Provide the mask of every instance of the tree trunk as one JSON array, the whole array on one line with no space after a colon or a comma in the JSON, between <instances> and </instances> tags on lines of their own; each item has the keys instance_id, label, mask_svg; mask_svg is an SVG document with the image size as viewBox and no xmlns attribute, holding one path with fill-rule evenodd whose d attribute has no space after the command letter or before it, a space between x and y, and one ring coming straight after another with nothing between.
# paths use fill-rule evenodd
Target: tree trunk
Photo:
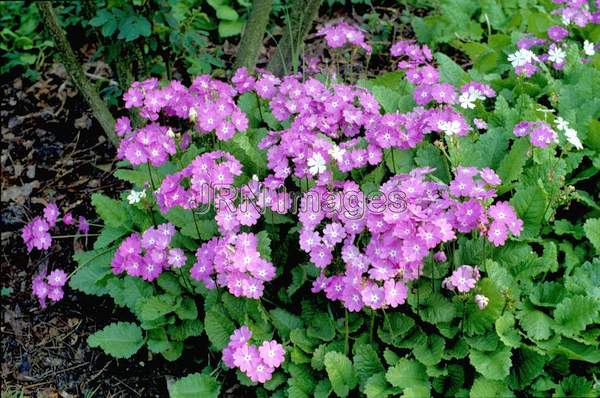
<instances>
[{"instance_id":1,"label":"tree trunk","mask_svg":"<svg viewBox=\"0 0 600 398\"><path fill-rule=\"evenodd\" d=\"M276 75L280 76L288 72L297 70L298 59L301 52L303 50L304 40L310 30L319 10L322 0L295 0L291 7L293 8L285 22L284 33L276 48L275 53L268 65L268 69Z\"/></svg>"},{"instance_id":2,"label":"tree trunk","mask_svg":"<svg viewBox=\"0 0 600 398\"><path fill-rule=\"evenodd\" d=\"M106 134L113 144L117 145L119 141L114 131L115 121L106 105L100 97L96 89L86 77L82 68L77 60L76 56L67 39L65 31L60 27L55 13L50 2L46 1L36 3L40 13L45 27L52 38L59 53L63 64L69 76L90 107L94 116L98 121Z\"/></svg>"},{"instance_id":3,"label":"tree trunk","mask_svg":"<svg viewBox=\"0 0 600 398\"><path fill-rule=\"evenodd\" d=\"M256 65L260 51L262 47L264 34L266 30L272 6L272 0L254 0L252 9L242 35L238 49L234 66L234 70L245 66L249 72L253 71Z\"/></svg>"}]
</instances>

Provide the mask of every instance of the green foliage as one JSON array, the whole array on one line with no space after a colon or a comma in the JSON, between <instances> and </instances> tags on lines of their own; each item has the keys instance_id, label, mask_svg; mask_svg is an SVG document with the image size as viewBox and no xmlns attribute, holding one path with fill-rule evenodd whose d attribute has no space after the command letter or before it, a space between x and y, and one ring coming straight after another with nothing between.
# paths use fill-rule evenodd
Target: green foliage
<instances>
[{"instance_id":1,"label":"green foliage","mask_svg":"<svg viewBox=\"0 0 600 398\"><path fill-rule=\"evenodd\" d=\"M138 351L144 342L141 329L134 323L119 322L110 324L103 329L93 334L88 337L88 344L92 347L100 347L108 354L116 358L129 358Z\"/></svg>"},{"instance_id":2,"label":"green foliage","mask_svg":"<svg viewBox=\"0 0 600 398\"><path fill-rule=\"evenodd\" d=\"M192 398L196 397L217 398L219 395L221 387L215 378L206 374L194 373L178 380L170 387L169 391L171 398Z\"/></svg>"}]
</instances>

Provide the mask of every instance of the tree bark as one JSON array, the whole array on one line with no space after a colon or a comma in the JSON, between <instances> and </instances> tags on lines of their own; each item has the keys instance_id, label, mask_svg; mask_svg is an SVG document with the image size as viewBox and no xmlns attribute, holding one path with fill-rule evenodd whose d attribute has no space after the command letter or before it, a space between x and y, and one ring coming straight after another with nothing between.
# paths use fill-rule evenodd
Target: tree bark
<instances>
[{"instance_id":1,"label":"tree bark","mask_svg":"<svg viewBox=\"0 0 600 398\"><path fill-rule=\"evenodd\" d=\"M100 97L96 89L86 77L82 68L77 60L76 56L67 39L65 31L60 27L55 13L49 0L36 3L41 15L46 29L53 40L68 74L91 109L94 116L98 121L106 134L113 144L117 145L119 141L114 129L115 121L112 115L106 105Z\"/></svg>"},{"instance_id":2,"label":"tree bark","mask_svg":"<svg viewBox=\"0 0 600 398\"><path fill-rule=\"evenodd\" d=\"M272 0L254 0L253 5L241 38L234 65L234 70L245 66L250 73L254 70L262 47L264 35L269 20L269 16L272 9Z\"/></svg>"},{"instance_id":3,"label":"tree bark","mask_svg":"<svg viewBox=\"0 0 600 398\"><path fill-rule=\"evenodd\" d=\"M288 17L285 22L284 33L276 48L275 53L268 65L268 69L276 75L280 76L286 73L297 69L298 58L303 48L305 37L311 29L314 21L318 13L322 0L295 0L292 5L292 9Z\"/></svg>"}]
</instances>

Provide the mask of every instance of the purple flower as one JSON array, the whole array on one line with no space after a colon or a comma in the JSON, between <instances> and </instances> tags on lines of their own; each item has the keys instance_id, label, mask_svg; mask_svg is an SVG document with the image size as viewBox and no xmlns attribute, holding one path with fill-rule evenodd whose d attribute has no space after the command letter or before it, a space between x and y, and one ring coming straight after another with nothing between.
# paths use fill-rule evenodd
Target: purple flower
<instances>
[{"instance_id":1,"label":"purple flower","mask_svg":"<svg viewBox=\"0 0 600 398\"><path fill-rule=\"evenodd\" d=\"M371 282L366 284L362 289L361 292L362 299L366 306L372 309L378 309L382 307L385 303L385 293L384 288L380 287L374 283Z\"/></svg>"},{"instance_id":2,"label":"purple flower","mask_svg":"<svg viewBox=\"0 0 600 398\"><path fill-rule=\"evenodd\" d=\"M564 28L560 26L555 25L550 27L547 32L549 38L554 41L561 41L566 37L569 35L568 31Z\"/></svg>"},{"instance_id":3,"label":"purple flower","mask_svg":"<svg viewBox=\"0 0 600 398\"><path fill-rule=\"evenodd\" d=\"M84 234L88 234L90 226L87 220L84 216L80 216L78 220L78 231Z\"/></svg>"},{"instance_id":4,"label":"purple flower","mask_svg":"<svg viewBox=\"0 0 600 398\"><path fill-rule=\"evenodd\" d=\"M187 259L182 249L178 248L173 248L175 249L170 249L169 252L167 260L168 264L173 268L181 268L185 263Z\"/></svg>"},{"instance_id":5,"label":"purple flower","mask_svg":"<svg viewBox=\"0 0 600 398\"><path fill-rule=\"evenodd\" d=\"M285 352L282 345L278 343L274 340L269 342L265 341L259 348L259 353L260 357L265 364L273 368L279 367L283 362L285 358Z\"/></svg>"},{"instance_id":6,"label":"purple flower","mask_svg":"<svg viewBox=\"0 0 600 398\"><path fill-rule=\"evenodd\" d=\"M64 214L63 219L63 223L66 225L71 225L75 222L74 221L72 213L68 212Z\"/></svg>"},{"instance_id":7,"label":"purple flower","mask_svg":"<svg viewBox=\"0 0 600 398\"><path fill-rule=\"evenodd\" d=\"M50 227L56 226L55 225L59 215L59 210L55 203L49 203L51 204L47 204L43 211L44 215L44 218L48 223Z\"/></svg>"},{"instance_id":8,"label":"purple flower","mask_svg":"<svg viewBox=\"0 0 600 398\"><path fill-rule=\"evenodd\" d=\"M60 269L56 269L49 274L47 278L48 282L48 284L54 287L61 287L65 285L68 276L67 275L64 271Z\"/></svg>"},{"instance_id":9,"label":"purple flower","mask_svg":"<svg viewBox=\"0 0 600 398\"><path fill-rule=\"evenodd\" d=\"M385 300L385 304L395 308L399 305L404 304L408 294L408 290L405 284L401 282L397 282L391 279L384 282Z\"/></svg>"}]
</instances>

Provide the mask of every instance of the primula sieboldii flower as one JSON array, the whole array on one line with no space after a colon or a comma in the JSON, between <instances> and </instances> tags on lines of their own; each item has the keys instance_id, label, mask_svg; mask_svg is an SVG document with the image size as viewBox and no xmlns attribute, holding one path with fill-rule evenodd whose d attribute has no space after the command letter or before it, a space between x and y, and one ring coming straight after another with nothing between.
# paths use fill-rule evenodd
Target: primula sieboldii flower
<instances>
[{"instance_id":1,"label":"primula sieboldii flower","mask_svg":"<svg viewBox=\"0 0 600 398\"><path fill-rule=\"evenodd\" d=\"M561 41L568 36L568 30L560 26L552 26L548 29L547 33L549 38L554 41Z\"/></svg>"},{"instance_id":2,"label":"primula sieboldii flower","mask_svg":"<svg viewBox=\"0 0 600 398\"><path fill-rule=\"evenodd\" d=\"M554 44L552 44L549 49L548 52L548 60L554 64L555 66L560 65L564 63L566 57L566 53L563 49L558 46Z\"/></svg>"},{"instance_id":3,"label":"primula sieboldii flower","mask_svg":"<svg viewBox=\"0 0 600 398\"><path fill-rule=\"evenodd\" d=\"M307 165L311 174L314 175L323 173L326 169L326 164L325 160L322 155L318 152L315 152L307 161Z\"/></svg>"},{"instance_id":4,"label":"primula sieboldii flower","mask_svg":"<svg viewBox=\"0 0 600 398\"><path fill-rule=\"evenodd\" d=\"M514 68L522 67L528 64L533 64L533 62L538 60L538 57L531 51L527 49L518 49L515 53L509 54L508 59L511 63Z\"/></svg>"},{"instance_id":5,"label":"primula sieboldii flower","mask_svg":"<svg viewBox=\"0 0 600 398\"><path fill-rule=\"evenodd\" d=\"M172 249L170 247L171 240L175 233L175 229L173 225L169 223L165 223L148 229L141 234L135 233L124 239L117 250L111 264L113 273L118 274L125 272L130 276L139 277L147 281L152 281L158 278L163 271L171 266L175 268L180 268L185 262L185 256L183 251Z\"/></svg>"},{"instance_id":6,"label":"primula sieboldii flower","mask_svg":"<svg viewBox=\"0 0 600 398\"><path fill-rule=\"evenodd\" d=\"M262 258L257 247L257 237L251 233L241 233L236 235L232 234L222 238L216 237L200 246L196 253L196 262L190 270L191 278L203 282L206 287L210 289L220 286L226 286L231 294L237 297L244 297L257 299L261 297L264 289L264 283L272 280L275 276L275 268L272 263Z\"/></svg>"},{"instance_id":7,"label":"primula sieboldii flower","mask_svg":"<svg viewBox=\"0 0 600 398\"><path fill-rule=\"evenodd\" d=\"M46 308L46 299L56 302L60 301L64 296L63 288L69 276L62 269L56 269L47 275L40 274L33 278L32 285L32 294L37 298L39 303L42 308Z\"/></svg>"},{"instance_id":8,"label":"primula sieboldii flower","mask_svg":"<svg viewBox=\"0 0 600 398\"><path fill-rule=\"evenodd\" d=\"M595 47L593 43L587 40L585 40L583 44L583 48L584 54L588 56L592 56L595 55Z\"/></svg>"},{"instance_id":9,"label":"primula sieboldii flower","mask_svg":"<svg viewBox=\"0 0 600 398\"><path fill-rule=\"evenodd\" d=\"M360 192L360 187L352 181L334 182L332 188L317 185L304 195L300 202L300 248L309 254L312 263L323 271L313 284L312 292L324 291L328 300L339 301L350 311L359 311L365 307L374 309L395 307L404 303L407 295L406 283L419 278L426 257L432 254L436 262L447 261L445 254L438 249L440 244L456 239L458 233L468 233L477 231L495 245L502 245L508 238L510 233L517 236L521 233L522 222L507 202L499 202L488 208L496 194L493 187L500 184L502 179L490 168L458 167L453 181L448 185L430 181L425 178L432 170L426 168L416 169L408 174L397 174L378 188L391 202L390 207L378 212ZM340 205L351 192L357 204L351 210ZM360 250L356 240L367 232L371 239ZM328 202L327 208L310 206L316 201ZM496 226L502 228L505 233L501 236L495 236L493 231ZM394 201L394 193L403 192L400 202ZM341 261L337 257L337 252L341 253Z\"/></svg>"},{"instance_id":10,"label":"primula sieboldii flower","mask_svg":"<svg viewBox=\"0 0 600 398\"><path fill-rule=\"evenodd\" d=\"M142 199L146 197L146 190L136 191L133 188L127 197L129 204L135 204L139 203Z\"/></svg>"},{"instance_id":11,"label":"primula sieboldii flower","mask_svg":"<svg viewBox=\"0 0 600 398\"><path fill-rule=\"evenodd\" d=\"M479 294L477 294L476 296L475 294L474 300L480 309L482 310L486 308L489 302L489 298L483 295Z\"/></svg>"},{"instance_id":12,"label":"primula sieboldii flower","mask_svg":"<svg viewBox=\"0 0 600 398\"><path fill-rule=\"evenodd\" d=\"M223 350L223 361L229 368L238 368L250 378L253 382L264 383L272 378L273 372L285 361L285 351L283 346L274 340L268 341L264 341L259 347L249 342L252 337L252 332L245 324L240 328L235 330L231 336L228 344Z\"/></svg>"},{"instance_id":13,"label":"primula sieboldii flower","mask_svg":"<svg viewBox=\"0 0 600 398\"><path fill-rule=\"evenodd\" d=\"M513 133L518 137L529 135L532 145L542 148L546 148L551 144L558 142L558 136L548 123L540 121L533 122L527 121L521 121L513 129Z\"/></svg>"},{"instance_id":14,"label":"primula sieboldii flower","mask_svg":"<svg viewBox=\"0 0 600 398\"><path fill-rule=\"evenodd\" d=\"M446 288L450 290L456 290L461 293L465 293L469 291L474 288L477 282L480 278L480 274L478 268L467 265L462 265L453 272L450 277L443 280L442 285Z\"/></svg>"},{"instance_id":15,"label":"primula sieboldii flower","mask_svg":"<svg viewBox=\"0 0 600 398\"><path fill-rule=\"evenodd\" d=\"M561 117L557 117L555 120L556 128L564 133L566 140L577 149L583 149L583 146L579 138L576 130L570 127L568 121L567 121Z\"/></svg>"},{"instance_id":16,"label":"primula sieboldii flower","mask_svg":"<svg viewBox=\"0 0 600 398\"><path fill-rule=\"evenodd\" d=\"M49 249L52 243L52 238L49 232L50 226L48 222L37 215L32 221L25 225L22 231L22 237L25 243L28 252L32 251L34 247L40 250L45 250Z\"/></svg>"},{"instance_id":17,"label":"primula sieboldii flower","mask_svg":"<svg viewBox=\"0 0 600 398\"><path fill-rule=\"evenodd\" d=\"M361 47L367 54L371 53L372 49L365 41L365 36L363 31L357 27L342 21L340 22L328 25L321 28L317 31L317 36L324 36L327 44L331 49L340 48L346 45Z\"/></svg>"}]
</instances>

